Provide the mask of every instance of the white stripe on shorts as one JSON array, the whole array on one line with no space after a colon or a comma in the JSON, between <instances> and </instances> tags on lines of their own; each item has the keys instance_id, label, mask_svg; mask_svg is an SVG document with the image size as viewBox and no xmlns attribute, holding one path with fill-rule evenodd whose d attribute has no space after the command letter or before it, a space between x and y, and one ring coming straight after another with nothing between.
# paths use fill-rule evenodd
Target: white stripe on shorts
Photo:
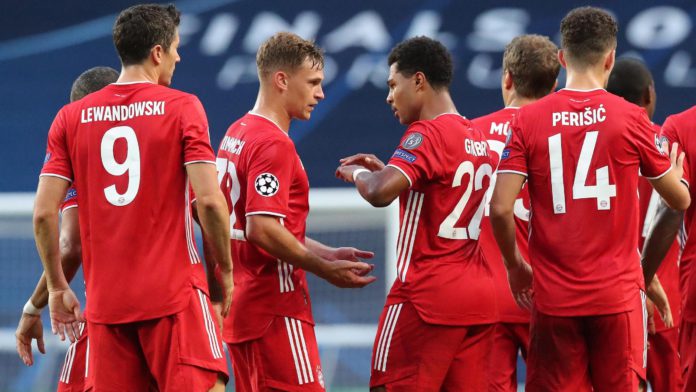
<instances>
[{"instance_id":1,"label":"white stripe on shorts","mask_svg":"<svg viewBox=\"0 0 696 392\"><path fill-rule=\"evenodd\" d=\"M212 355L214 359L218 359L222 358L222 351L219 345L217 337L215 324L210 313L209 309L207 305L206 295L199 289L197 290L199 297L199 301L204 319L204 323L205 327L207 333Z\"/></svg>"},{"instance_id":2,"label":"white stripe on shorts","mask_svg":"<svg viewBox=\"0 0 696 392\"><path fill-rule=\"evenodd\" d=\"M383 328L381 332L379 344L375 354L374 365L374 369L385 372L386 368L390 345L395 329L396 324L401 310L403 306L403 302L402 304L391 305L388 309Z\"/></svg>"}]
</instances>

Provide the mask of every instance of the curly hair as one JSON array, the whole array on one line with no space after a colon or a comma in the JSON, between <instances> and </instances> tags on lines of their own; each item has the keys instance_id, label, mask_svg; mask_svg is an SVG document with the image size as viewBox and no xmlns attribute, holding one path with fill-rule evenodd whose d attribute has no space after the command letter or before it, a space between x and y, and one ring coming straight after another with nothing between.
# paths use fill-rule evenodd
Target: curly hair
<instances>
[{"instance_id":1,"label":"curly hair","mask_svg":"<svg viewBox=\"0 0 696 392\"><path fill-rule=\"evenodd\" d=\"M150 4L142 4L127 8L118 15L113 28L113 38L116 49L123 65L141 64L148 57L151 49L157 45L161 45L165 52L168 51L175 38L177 28L180 22L180 13L173 4L168 5Z\"/></svg>"},{"instance_id":2,"label":"curly hair","mask_svg":"<svg viewBox=\"0 0 696 392\"><path fill-rule=\"evenodd\" d=\"M105 66L98 66L85 71L73 82L70 95L70 101L73 102L83 98L87 95L97 91L108 85L117 81L119 74L115 69Z\"/></svg>"},{"instance_id":3,"label":"curly hair","mask_svg":"<svg viewBox=\"0 0 696 392\"><path fill-rule=\"evenodd\" d=\"M510 73L516 90L521 96L529 98L540 98L548 94L553 88L560 70L560 64L557 57L558 47L547 37L533 34L516 37L506 46L503 57L503 70Z\"/></svg>"},{"instance_id":4,"label":"curly hair","mask_svg":"<svg viewBox=\"0 0 696 392\"><path fill-rule=\"evenodd\" d=\"M396 64L397 71L409 77L418 72L422 72L431 86L435 89L448 88L452 80L453 74L453 63L451 55L445 46L438 41L424 36L420 36L405 40L395 46L391 51L388 57L388 66Z\"/></svg>"},{"instance_id":5,"label":"curly hair","mask_svg":"<svg viewBox=\"0 0 696 392\"><path fill-rule=\"evenodd\" d=\"M616 61L615 65L609 77L607 91L611 93L622 97L626 100L640 106L645 93L653 82L652 74L645 64L641 60L630 58L624 58Z\"/></svg>"},{"instance_id":6,"label":"curly hair","mask_svg":"<svg viewBox=\"0 0 696 392\"><path fill-rule=\"evenodd\" d=\"M580 7L572 10L561 20L561 43L567 58L575 65L582 67L597 64L607 52L616 48L618 26L614 17L604 10L596 7Z\"/></svg>"},{"instance_id":7,"label":"curly hair","mask_svg":"<svg viewBox=\"0 0 696 392\"><path fill-rule=\"evenodd\" d=\"M295 34L288 32L279 32L268 39L260 46L257 52L256 60L259 76L264 76L276 71L281 70L292 72L301 66L305 60L309 60L313 69L323 69L324 65L324 59L322 49L312 41L306 40Z\"/></svg>"}]
</instances>

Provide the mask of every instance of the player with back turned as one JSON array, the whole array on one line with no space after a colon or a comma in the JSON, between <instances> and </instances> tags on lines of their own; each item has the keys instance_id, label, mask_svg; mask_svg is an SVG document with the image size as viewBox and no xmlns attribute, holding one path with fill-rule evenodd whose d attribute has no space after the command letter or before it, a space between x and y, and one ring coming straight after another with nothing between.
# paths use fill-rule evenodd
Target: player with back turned
<instances>
[{"instance_id":1,"label":"player with back turned","mask_svg":"<svg viewBox=\"0 0 696 392\"><path fill-rule=\"evenodd\" d=\"M644 281L638 253L638 208L637 191L639 170L670 205L679 209L686 209L691 201L687 189L680 181L683 169L674 149L669 158L663 153L657 136L644 110L604 90L615 60L617 23L605 10L582 6L571 11L562 20L560 62L567 70L566 87L520 109L511 126L512 138L503 153L491 206L491 222L506 265L513 296L521 306L533 306L526 390L531 391L585 390L608 391L636 391L645 380L646 342ZM528 183L532 214L530 221L529 252L532 268L521 256L515 239L514 203L526 179Z\"/></svg>"},{"instance_id":2,"label":"player with back turned","mask_svg":"<svg viewBox=\"0 0 696 392\"><path fill-rule=\"evenodd\" d=\"M45 353L43 338L43 326L41 320L41 311L48 303L48 293L45 275L42 275L31 297L25 306L15 334L18 353L25 364L30 367L33 363L33 357L31 347L31 341L36 338L39 351ZM81 263L81 256L76 195L75 189L70 187L61 207L60 238L60 255L62 268L68 282L74 277ZM71 344L67 351L65 360L59 376L58 392L80 391L84 390L84 380L87 340L87 328L83 322L79 327L81 333L75 342ZM70 95L70 102L74 102L116 81L120 74L111 67L93 67L82 73L73 83Z\"/></svg>"},{"instance_id":3,"label":"player with back turned","mask_svg":"<svg viewBox=\"0 0 696 392\"><path fill-rule=\"evenodd\" d=\"M682 382L678 349L678 328L681 317L681 294L679 288L679 268L678 264L679 242L674 240L656 275L647 287L648 303L648 340L647 379L654 391L679 391L682 387ZM645 64L638 59L625 58L617 60L610 75L606 91L622 97L628 101L644 108L650 120L655 112L656 96L652 75ZM645 178L641 177L639 181L639 206L640 210L639 231L639 249L643 248L644 240L648 233L657 211L660 197ZM660 126L653 123L654 131L660 133ZM655 305L661 316L654 316Z\"/></svg>"},{"instance_id":4,"label":"player with back turned","mask_svg":"<svg viewBox=\"0 0 696 392\"><path fill-rule=\"evenodd\" d=\"M503 73L501 87L505 108L485 116L472 120L472 125L486 134L491 152L498 160L504 148L509 132L510 123L520 108L552 92L556 85L560 67L557 57L558 47L546 37L535 35L523 35L515 38L506 46L503 56ZM499 315L494 334L493 345L489 359L490 391L517 391L517 364L518 350L526 360L529 340L529 327L530 315L528 311L520 308L512 298L502 257L495 241L488 217L484 215L479 242L494 275ZM529 194L524 187L515 202L515 217L517 242L523 257L528 260Z\"/></svg>"},{"instance_id":5,"label":"player with back turned","mask_svg":"<svg viewBox=\"0 0 696 392\"><path fill-rule=\"evenodd\" d=\"M387 101L400 123L408 126L396 150L386 166L373 155L361 154L343 159L336 173L339 178L354 183L362 197L375 206L384 207L399 197L400 213L400 228L397 246L397 277L386 300L374 342L370 386L372 391L411 390L426 391L482 391L488 388L487 357L490 353L496 315L496 306L493 279L478 242L485 205L485 197L496 163L491 157L484 133L471 128L470 122L458 113L449 92L453 71L451 56L440 42L422 36L400 42L388 56L389 70Z\"/></svg>"},{"instance_id":6,"label":"player with back turned","mask_svg":"<svg viewBox=\"0 0 696 392\"><path fill-rule=\"evenodd\" d=\"M309 211L308 198L309 185L307 175L288 132L292 119L309 120L314 107L324 98L322 87L324 59L321 49L315 44L291 33L281 32L271 37L259 47L256 58L260 85L257 101L252 110L231 125L221 143L217 157L218 179L231 211L230 239L233 257L235 290L230 315L224 320L223 338L228 345L234 370L236 391L243 392L274 390L293 391L324 391L324 386L305 271L311 272L339 287L362 287L374 281L376 277L366 276L373 268L358 258L372 258L373 253L350 248L332 248L306 237L306 219Z\"/></svg>"},{"instance_id":7,"label":"player with back turned","mask_svg":"<svg viewBox=\"0 0 696 392\"><path fill-rule=\"evenodd\" d=\"M89 335L86 368L86 389L105 390L147 390L152 387L160 390L202 391L223 389L227 371L220 338L212 316L204 269L194 243L189 189L194 189L202 228L219 263L227 306L231 297L231 264L228 239L229 217L224 198L216 184L214 153L210 145L207 120L201 104L195 96L169 88L177 61L179 11L175 7L149 4L130 7L119 14L113 28L114 42L122 64L122 72L117 82L60 110L49 131L46 161L40 177L34 213L35 237L46 274L52 327L55 333L74 339L76 323L81 317L79 305L60 267L57 230L58 208L72 180L80 197L79 216L84 270L89 302L86 313Z\"/></svg>"}]
</instances>

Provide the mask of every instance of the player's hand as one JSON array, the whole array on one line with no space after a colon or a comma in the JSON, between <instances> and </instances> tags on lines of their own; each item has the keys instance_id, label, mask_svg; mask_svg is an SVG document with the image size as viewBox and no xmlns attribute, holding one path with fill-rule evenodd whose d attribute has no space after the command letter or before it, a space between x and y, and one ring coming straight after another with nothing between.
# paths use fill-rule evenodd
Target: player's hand
<instances>
[{"instance_id":1,"label":"player's hand","mask_svg":"<svg viewBox=\"0 0 696 392\"><path fill-rule=\"evenodd\" d=\"M666 141L662 143L663 151L669 151L669 156L672 168L679 179L683 178L683 164L685 155L684 151L678 154L678 143L674 142L670 150L668 144Z\"/></svg>"},{"instance_id":2,"label":"player's hand","mask_svg":"<svg viewBox=\"0 0 696 392\"><path fill-rule=\"evenodd\" d=\"M366 169L362 166L358 165L348 165L346 166L340 166L336 169L335 176L340 179L346 182L354 183L353 176L353 172L358 169Z\"/></svg>"},{"instance_id":3,"label":"player's hand","mask_svg":"<svg viewBox=\"0 0 696 392\"><path fill-rule=\"evenodd\" d=\"M215 315L215 318L217 322L218 326L220 332L222 332L223 326L223 321L224 319L222 315L223 306L223 302L211 302Z\"/></svg>"},{"instance_id":4,"label":"player's hand","mask_svg":"<svg viewBox=\"0 0 696 392\"><path fill-rule=\"evenodd\" d=\"M79 323L84 321L79 302L75 294L69 287L65 289L49 291L49 299L48 303L50 312L51 325L53 334L59 336L62 342L65 340L66 335L71 342L75 342L80 335L79 330Z\"/></svg>"},{"instance_id":5,"label":"player's hand","mask_svg":"<svg viewBox=\"0 0 696 392\"><path fill-rule=\"evenodd\" d=\"M512 267L507 269L508 280L513 297L518 305L522 308L527 310L531 310L533 301L532 278L532 270L530 265L522 259Z\"/></svg>"},{"instance_id":6,"label":"player's hand","mask_svg":"<svg viewBox=\"0 0 696 392\"><path fill-rule=\"evenodd\" d=\"M362 262L357 262L349 260L335 260L327 264L324 272L321 277L337 287L344 288L361 288L375 281L376 277L367 275L374 269L374 265L369 264Z\"/></svg>"},{"instance_id":7,"label":"player's hand","mask_svg":"<svg viewBox=\"0 0 696 392\"><path fill-rule=\"evenodd\" d=\"M655 334L656 332L656 328L654 318L654 312L655 306L653 302L649 300L646 301L647 321L647 325L648 333L651 334Z\"/></svg>"},{"instance_id":8,"label":"player's hand","mask_svg":"<svg viewBox=\"0 0 696 392\"><path fill-rule=\"evenodd\" d=\"M25 365L29 366L33 365L32 340L36 339L38 348L41 353L45 355L45 349L43 337L43 328L40 315L34 315L23 313L20 319L16 332L15 331L17 353Z\"/></svg>"},{"instance_id":9,"label":"player's hand","mask_svg":"<svg viewBox=\"0 0 696 392\"><path fill-rule=\"evenodd\" d=\"M385 164L373 154L368 154L361 153L340 159L340 166L358 165L362 166L371 171L377 171L382 170L385 166Z\"/></svg>"},{"instance_id":10,"label":"player's hand","mask_svg":"<svg viewBox=\"0 0 696 392\"><path fill-rule=\"evenodd\" d=\"M224 271L220 270L218 277L221 287L223 294L223 300L221 306L220 314L223 319L229 314L230 309L232 301L232 297L234 289L233 274L231 269L228 271Z\"/></svg>"},{"instance_id":11,"label":"player's hand","mask_svg":"<svg viewBox=\"0 0 696 392\"><path fill-rule=\"evenodd\" d=\"M338 247L340 248L335 248L325 257L329 260L348 260L356 262L362 261L359 259L372 259L374 256L374 252L361 250L356 248L350 247Z\"/></svg>"},{"instance_id":12,"label":"player's hand","mask_svg":"<svg viewBox=\"0 0 696 392\"><path fill-rule=\"evenodd\" d=\"M648 304L650 305L654 304L660 314L660 316L667 328L670 328L674 326L673 318L668 298L656 274L652 280L646 291L647 296L649 299ZM649 314L651 309L648 309Z\"/></svg>"}]
</instances>

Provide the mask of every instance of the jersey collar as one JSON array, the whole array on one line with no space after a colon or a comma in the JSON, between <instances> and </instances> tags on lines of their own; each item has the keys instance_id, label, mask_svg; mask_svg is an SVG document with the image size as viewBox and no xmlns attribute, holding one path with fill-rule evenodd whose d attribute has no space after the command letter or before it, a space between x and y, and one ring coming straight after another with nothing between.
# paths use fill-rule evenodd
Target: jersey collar
<instances>
[{"instance_id":1,"label":"jersey collar","mask_svg":"<svg viewBox=\"0 0 696 392\"><path fill-rule=\"evenodd\" d=\"M276 122L269 118L260 114L256 113L252 111L248 111L248 114L251 115L255 116L260 117L270 122L278 128L282 133L288 137L289 137L288 132L284 131Z\"/></svg>"}]
</instances>

